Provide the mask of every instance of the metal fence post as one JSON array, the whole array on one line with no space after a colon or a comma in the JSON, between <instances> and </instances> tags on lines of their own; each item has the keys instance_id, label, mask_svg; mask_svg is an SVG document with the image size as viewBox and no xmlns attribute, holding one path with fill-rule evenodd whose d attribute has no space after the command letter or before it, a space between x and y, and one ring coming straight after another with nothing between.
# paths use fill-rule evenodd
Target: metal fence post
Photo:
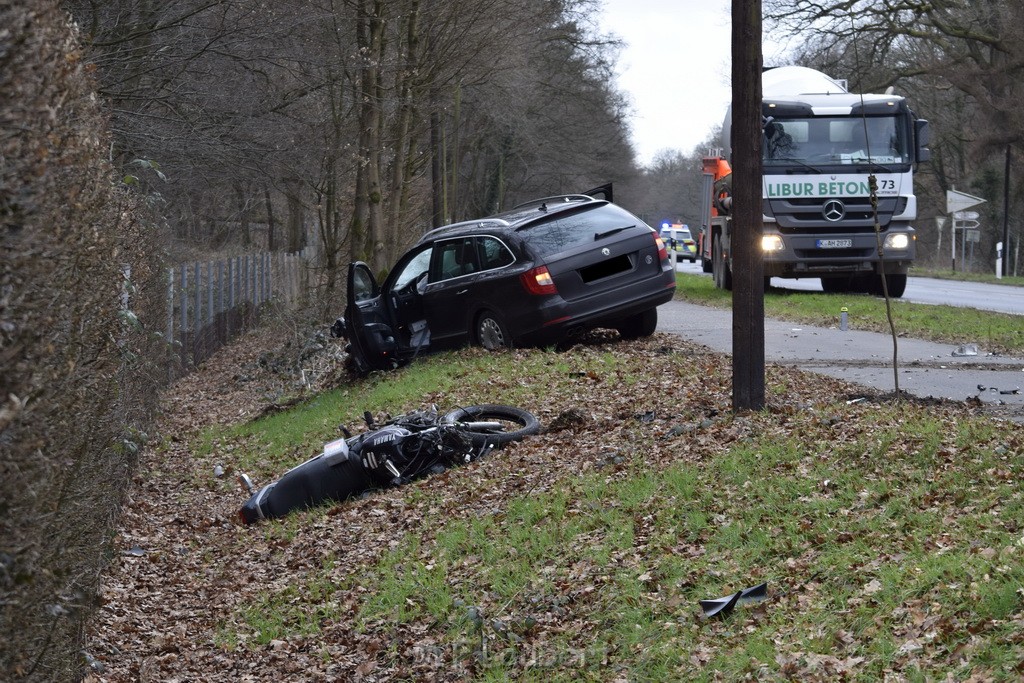
<instances>
[{"instance_id":1,"label":"metal fence post","mask_svg":"<svg viewBox=\"0 0 1024 683\"><path fill-rule=\"evenodd\" d=\"M175 296L174 287L174 267L168 269L167 316L166 341L169 346L173 346L174 338L174 300Z\"/></svg>"},{"instance_id":2,"label":"metal fence post","mask_svg":"<svg viewBox=\"0 0 1024 683\"><path fill-rule=\"evenodd\" d=\"M198 261L193 263L194 277L194 289L195 309L193 313L193 337L192 350L193 362L198 363L201 358L201 339L200 332L203 326L202 309L202 291L201 266Z\"/></svg>"},{"instance_id":3,"label":"metal fence post","mask_svg":"<svg viewBox=\"0 0 1024 683\"><path fill-rule=\"evenodd\" d=\"M261 254L254 254L254 259L256 263L256 281L255 285L257 293L257 306L263 303L264 299L264 293L265 272L263 255Z\"/></svg>"},{"instance_id":4,"label":"metal fence post","mask_svg":"<svg viewBox=\"0 0 1024 683\"><path fill-rule=\"evenodd\" d=\"M213 308L213 261L206 261L206 309L207 315L210 319L211 325L214 321L215 316L214 313L216 312Z\"/></svg>"},{"instance_id":5,"label":"metal fence post","mask_svg":"<svg viewBox=\"0 0 1024 683\"><path fill-rule=\"evenodd\" d=\"M257 286L257 262L255 254L251 254L247 257L250 261L250 281L249 285L250 289L250 300L254 310L258 302Z\"/></svg>"},{"instance_id":6,"label":"metal fence post","mask_svg":"<svg viewBox=\"0 0 1024 683\"><path fill-rule=\"evenodd\" d=\"M228 308L233 310L235 306L235 281L237 269L236 264L236 259L233 257L228 259L228 291L229 295Z\"/></svg>"},{"instance_id":7,"label":"metal fence post","mask_svg":"<svg viewBox=\"0 0 1024 683\"><path fill-rule=\"evenodd\" d=\"M188 295L187 291L188 285L188 272L186 264L181 266L180 289L180 301L181 331L183 335L188 330Z\"/></svg>"},{"instance_id":8,"label":"metal fence post","mask_svg":"<svg viewBox=\"0 0 1024 683\"><path fill-rule=\"evenodd\" d=\"M218 329L218 333L225 344L228 339L227 318L225 311L225 298L224 275L225 265L224 260L217 260L218 310L219 322Z\"/></svg>"},{"instance_id":9,"label":"metal fence post","mask_svg":"<svg viewBox=\"0 0 1024 683\"><path fill-rule=\"evenodd\" d=\"M201 286L202 282L201 275L201 267L199 262L193 263L193 279L195 298L195 307L193 313L193 327L198 328L202 326L202 291Z\"/></svg>"}]
</instances>

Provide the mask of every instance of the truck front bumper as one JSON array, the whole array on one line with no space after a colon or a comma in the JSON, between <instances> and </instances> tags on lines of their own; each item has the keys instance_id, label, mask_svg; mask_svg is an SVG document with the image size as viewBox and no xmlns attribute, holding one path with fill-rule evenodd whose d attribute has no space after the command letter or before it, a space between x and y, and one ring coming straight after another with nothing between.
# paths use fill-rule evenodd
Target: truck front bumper
<instances>
[{"instance_id":1,"label":"truck front bumper","mask_svg":"<svg viewBox=\"0 0 1024 683\"><path fill-rule=\"evenodd\" d=\"M839 273L860 274L879 273L881 267L887 274L906 274L916 255L916 236L912 227L906 226L898 227L892 226L876 237L875 233L823 233L781 234L771 226L765 225L764 243L779 247L779 241L768 236L777 236L781 242L781 248L764 251L764 274L768 276L797 278ZM905 248L887 247L893 240L902 241L897 235L905 236ZM881 262L878 247L879 241L883 244Z\"/></svg>"}]
</instances>

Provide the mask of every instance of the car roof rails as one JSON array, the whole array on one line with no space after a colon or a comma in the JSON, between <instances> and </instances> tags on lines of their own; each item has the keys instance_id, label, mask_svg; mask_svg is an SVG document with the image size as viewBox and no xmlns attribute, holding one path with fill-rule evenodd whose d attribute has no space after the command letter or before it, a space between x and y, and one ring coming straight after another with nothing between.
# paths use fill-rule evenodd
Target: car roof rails
<instances>
[{"instance_id":1,"label":"car roof rails","mask_svg":"<svg viewBox=\"0 0 1024 683\"><path fill-rule=\"evenodd\" d=\"M543 210L547 210L547 204L555 202L568 203L574 201L600 201L589 195L583 194L567 194L565 195L558 195L536 199L515 206L508 211L515 211L532 206L536 205Z\"/></svg>"},{"instance_id":2,"label":"car roof rails","mask_svg":"<svg viewBox=\"0 0 1024 683\"><path fill-rule=\"evenodd\" d=\"M435 234L453 229L470 226L475 226L484 227L488 225L496 225L502 227L507 227L511 224L504 219L492 218L487 218L483 219L477 219L450 224L429 230L421 236L421 240Z\"/></svg>"}]
</instances>

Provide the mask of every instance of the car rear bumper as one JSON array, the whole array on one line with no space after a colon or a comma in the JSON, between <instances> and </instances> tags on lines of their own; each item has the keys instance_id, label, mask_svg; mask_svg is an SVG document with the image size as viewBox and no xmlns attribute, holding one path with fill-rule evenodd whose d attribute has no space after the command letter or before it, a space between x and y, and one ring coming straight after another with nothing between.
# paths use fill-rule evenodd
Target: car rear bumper
<instances>
[{"instance_id":1,"label":"car rear bumper","mask_svg":"<svg viewBox=\"0 0 1024 683\"><path fill-rule=\"evenodd\" d=\"M578 299L570 305L559 297L553 297L553 301L541 308L543 319L517 328L526 331L519 334L513 333L517 344L527 346L541 346L556 343L564 339L580 335L592 329L602 327L613 327L623 320L671 300L675 291L675 277L670 273L657 289L652 289L650 282L642 283L645 292L627 291L616 292L615 300L608 301L606 297L594 297L591 305L580 313L581 303ZM570 309L577 312L572 316L565 313Z\"/></svg>"}]
</instances>

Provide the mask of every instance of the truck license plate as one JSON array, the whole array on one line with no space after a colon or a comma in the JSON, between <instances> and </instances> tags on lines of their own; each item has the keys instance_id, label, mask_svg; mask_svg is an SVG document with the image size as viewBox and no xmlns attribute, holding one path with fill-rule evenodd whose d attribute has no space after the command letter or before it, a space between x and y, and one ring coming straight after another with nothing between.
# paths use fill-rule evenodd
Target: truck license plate
<instances>
[{"instance_id":1,"label":"truck license plate","mask_svg":"<svg viewBox=\"0 0 1024 683\"><path fill-rule=\"evenodd\" d=\"M852 239L821 239L816 241L817 248L822 249L828 249L847 248L852 247Z\"/></svg>"}]
</instances>

